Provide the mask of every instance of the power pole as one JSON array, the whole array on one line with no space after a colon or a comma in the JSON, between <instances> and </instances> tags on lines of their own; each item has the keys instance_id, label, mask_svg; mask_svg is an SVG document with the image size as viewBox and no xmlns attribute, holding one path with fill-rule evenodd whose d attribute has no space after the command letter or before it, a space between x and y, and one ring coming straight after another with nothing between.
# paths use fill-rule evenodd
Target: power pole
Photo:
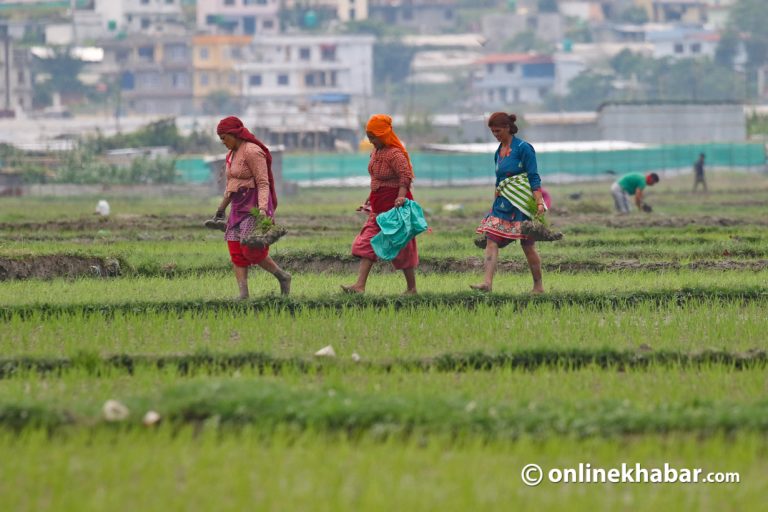
<instances>
[{"instance_id":1,"label":"power pole","mask_svg":"<svg viewBox=\"0 0 768 512\"><path fill-rule=\"evenodd\" d=\"M11 92L10 69L10 42L7 25L0 28L0 35L2 36L4 49L4 72L5 94L5 111L11 111Z\"/></svg>"},{"instance_id":2,"label":"power pole","mask_svg":"<svg viewBox=\"0 0 768 512\"><path fill-rule=\"evenodd\" d=\"M71 15L72 23L72 45L73 47L77 45L77 29L75 11L76 13L77 4L76 0L70 0Z\"/></svg>"}]
</instances>

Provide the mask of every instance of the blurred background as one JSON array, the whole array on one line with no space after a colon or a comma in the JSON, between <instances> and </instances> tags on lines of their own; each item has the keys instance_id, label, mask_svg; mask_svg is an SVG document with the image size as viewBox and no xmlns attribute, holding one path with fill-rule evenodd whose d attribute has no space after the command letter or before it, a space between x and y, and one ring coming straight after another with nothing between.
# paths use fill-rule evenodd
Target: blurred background
<instances>
[{"instance_id":1,"label":"blurred background","mask_svg":"<svg viewBox=\"0 0 768 512\"><path fill-rule=\"evenodd\" d=\"M164 190L206 194L216 190L224 150L214 133L219 118L235 114L273 149L282 193L293 194L308 186L366 186L368 147L363 124L372 113L388 113L413 156L419 186L485 184L494 180L489 158L496 146L485 125L490 112L501 110L518 114L521 136L537 148L540 170L549 183L604 179L627 172L690 173L699 153L706 153L707 170L765 171L768 136L768 12L764 0L8 0L0 0L0 195L69 195L122 186L125 193Z\"/></svg>"}]
</instances>

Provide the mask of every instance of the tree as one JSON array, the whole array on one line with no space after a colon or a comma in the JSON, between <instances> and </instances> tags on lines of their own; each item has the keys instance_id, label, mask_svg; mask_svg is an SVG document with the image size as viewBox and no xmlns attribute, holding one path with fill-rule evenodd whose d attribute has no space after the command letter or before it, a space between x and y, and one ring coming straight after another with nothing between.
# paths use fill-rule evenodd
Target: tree
<instances>
[{"instance_id":1,"label":"tree","mask_svg":"<svg viewBox=\"0 0 768 512\"><path fill-rule=\"evenodd\" d=\"M62 47L53 50L53 54L49 57L43 58L36 58L35 63L36 72L48 78L35 86L35 98L39 101L48 103L53 92L64 96L69 95L76 95L81 96L87 94L89 88L82 83L78 77L84 66L84 62L72 56L69 48Z\"/></svg>"},{"instance_id":2,"label":"tree","mask_svg":"<svg viewBox=\"0 0 768 512\"><path fill-rule=\"evenodd\" d=\"M575 78L569 82L569 92L567 96L563 97L559 97L553 96L547 100L547 104L550 109L557 110L568 110L575 111L582 110L587 111L596 110L599 105L606 101L614 99L615 91L612 85L613 77L610 75L596 73L588 70L583 72Z\"/></svg>"},{"instance_id":3,"label":"tree","mask_svg":"<svg viewBox=\"0 0 768 512\"><path fill-rule=\"evenodd\" d=\"M639 25L647 23L649 20L647 12L643 7L637 6L633 6L626 9L621 13L620 18L622 22Z\"/></svg>"},{"instance_id":4,"label":"tree","mask_svg":"<svg viewBox=\"0 0 768 512\"><path fill-rule=\"evenodd\" d=\"M753 72L768 62L768 33L765 29L768 24L768 9L766 9L765 0L740 0L730 8L727 31L736 34L741 34L748 57L747 68Z\"/></svg>"},{"instance_id":5,"label":"tree","mask_svg":"<svg viewBox=\"0 0 768 512\"><path fill-rule=\"evenodd\" d=\"M387 43L379 43L375 44L373 49L374 71L374 76L375 82L379 84L404 82L406 78L410 73L411 63L416 50L399 42L391 42Z\"/></svg>"},{"instance_id":6,"label":"tree","mask_svg":"<svg viewBox=\"0 0 768 512\"><path fill-rule=\"evenodd\" d=\"M238 98L234 97L226 90L215 90L208 94L205 98L203 105L203 109L206 114L213 115L222 115L225 113L232 113L240 111L240 102Z\"/></svg>"},{"instance_id":7,"label":"tree","mask_svg":"<svg viewBox=\"0 0 768 512\"><path fill-rule=\"evenodd\" d=\"M502 48L504 51L523 52L534 52L546 54L550 54L553 53L554 49L553 45L544 41L538 39L533 31L524 31L517 34L514 38L507 40L503 43Z\"/></svg>"}]
</instances>

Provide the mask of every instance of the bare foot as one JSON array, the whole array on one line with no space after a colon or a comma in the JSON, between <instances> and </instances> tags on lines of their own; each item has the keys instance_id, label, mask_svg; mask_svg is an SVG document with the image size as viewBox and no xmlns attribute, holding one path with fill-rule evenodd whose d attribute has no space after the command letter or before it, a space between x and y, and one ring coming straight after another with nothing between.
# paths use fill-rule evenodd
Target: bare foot
<instances>
[{"instance_id":1,"label":"bare foot","mask_svg":"<svg viewBox=\"0 0 768 512\"><path fill-rule=\"evenodd\" d=\"M482 292L487 293L491 293L492 289L491 285L488 285L484 283L483 284L473 285L469 285L471 289Z\"/></svg>"},{"instance_id":2,"label":"bare foot","mask_svg":"<svg viewBox=\"0 0 768 512\"><path fill-rule=\"evenodd\" d=\"M543 294L545 289L536 287L532 289L530 293L538 295L539 294Z\"/></svg>"},{"instance_id":3,"label":"bare foot","mask_svg":"<svg viewBox=\"0 0 768 512\"><path fill-rule=\"evenodd\" d=\"M418 294L417 290L415 289L408 289L401 294L401 295L406 296L414 296Z\"/></svg>"},{"instance_id":4,"label":"bare foot","mask_svg":"<svg viewBox=\"0 0 768 512\"><path fill-rule=\"evenodd\" d=\"M287 272L283 272L280 276L277 277L280 287L281 295L287 296L290 292L292 275Z\"/></svg>"},{"instance_id":5,"label":"bare foot","mask_svg":"<svg viewBox=\"0 0 768 512\"><path fill-rule=\"evenodd\" d=\"M341 288L344 293L351 294L363 294L365 290L360 288L355 285L341 285Z\"/></svg>"}]
</instances>

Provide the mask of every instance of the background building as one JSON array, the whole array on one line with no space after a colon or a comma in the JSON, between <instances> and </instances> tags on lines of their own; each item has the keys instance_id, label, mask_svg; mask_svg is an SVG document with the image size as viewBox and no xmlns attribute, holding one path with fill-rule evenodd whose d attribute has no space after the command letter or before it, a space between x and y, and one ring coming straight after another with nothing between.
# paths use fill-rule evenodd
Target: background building
<instances>
[{"instance_id":1,"label":"background building","mask_svg":"<svg viewBox=\"0 0 768 512\"><path fill-rule=\"evenodd\" d=\"M222 34L252 35L259 34L277 34L280 30L279 12L281 3L277 0L197 0L197 28L209 33Z\"/></svg>"},{"instance_id":2,"label":"background building","mask_svg":"<svg viewBox=\"0 0 768 512\"><path fill-rule=\"evenodd\" d=\"M478 67L472 83L473 95L476 103L486 108L500 108L513 104L529 103L534 104L541 103L546 95L551 92L555 84L555 70L554 61L551 56L531 54L492 54L484 57L477 62Z\"/></svg>"}]
</instances>

